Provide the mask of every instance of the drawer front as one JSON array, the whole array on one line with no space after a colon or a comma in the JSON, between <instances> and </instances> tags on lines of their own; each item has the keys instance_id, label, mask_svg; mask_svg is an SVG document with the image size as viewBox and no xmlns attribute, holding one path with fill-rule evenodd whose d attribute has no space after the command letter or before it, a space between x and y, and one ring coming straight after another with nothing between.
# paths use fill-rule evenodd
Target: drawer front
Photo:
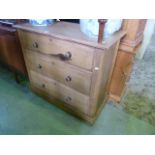
<instances>
[{"instance_id":1,"label":"drawer front","mask_svg":"<svg viewBox=\"0 0 155 155\"><path fill-rule=\"evenodd\" d=\"M20 34L22 37L22 42L23 46L25 49L29 49L41 52L45 54L50 55L56 58L66 62L86 69L91 70L93 61L93 58L94 48L93 48L83 45L59 39L34 33L27 32L21 31Z\"/></svg>"},{"instance_id":2,"label":"drawer front","mask_svg":"<svg viewBox=\"0 0 155 155\"><path fill-rule=\"evenodd\" d=\"M51 57L48 57L44 55L34 51L25 50L25 56L30 69L40 73L43 75L47 76L64 84L69 87L76 89L78 91L87 95L89 95L90 91L91 79L92 73L88 71L80 69L80 70L73 66L62 62Z\"/></svg>"},{"instance_id":3,"label":"drawer front","mask_svg":"<svg viewBox=\"0 0 155 155\"><path fill-rule=\"evenodd\" d=\"M64 85L63 85L59 83L58 82L46 77L41 75L36 72L32 71L30 71L30 78L32 85L33 85L43 91L49 95L51 95L56 98L64 102L64 104L70 105L71 106L75 108L83 113L88 114L89 106L89 97L77 92L76 91L69 88Z\"/></svg>"}]
</instances>

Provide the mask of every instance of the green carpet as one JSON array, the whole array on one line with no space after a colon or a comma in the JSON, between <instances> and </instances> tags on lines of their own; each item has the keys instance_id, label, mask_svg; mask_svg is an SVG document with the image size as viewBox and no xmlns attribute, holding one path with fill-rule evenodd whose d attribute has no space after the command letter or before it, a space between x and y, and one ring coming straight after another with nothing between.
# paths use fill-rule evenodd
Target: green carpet
<instances>
[{"instance_id":1,"label":"green carpet","mask_svg":"<svg viewBox=\"0 0 155 155\"><path fill-rule=\"evenodd\" d=\"M110 102L106 104L106 105L102 111L95 124L92 126L67 113L53 105L44 100L29 90L28 85L28 81L23 81L20 85L16 83L12 74L12 73L0 67L0 134L58 134L56 135L63 134L155 134L155 127L144 121L140 120L133 116L123 111L122 106L121 105L115 106Z\"/></svg>"},{"instance_id":2,"label":"green carpet","mask_svg":"<svg viewBox=\"0 0 155 155\"><path fill-rule=\"evenodd\" d=\"M155 102L154 100L150 100L147 96L145 96L140 93L132 92L128 92L123 103L124 103L124 110L127 112L132 114L138 118L143 120L155 126Z\"/></svg>"}]
</instances>

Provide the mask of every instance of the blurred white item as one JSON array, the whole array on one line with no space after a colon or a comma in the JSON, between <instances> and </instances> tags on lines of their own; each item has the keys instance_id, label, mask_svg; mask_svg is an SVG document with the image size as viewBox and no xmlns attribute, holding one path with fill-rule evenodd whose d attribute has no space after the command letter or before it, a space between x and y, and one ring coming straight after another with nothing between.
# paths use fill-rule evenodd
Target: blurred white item
<instances>
[{"instance_id":1,"label":"blurred white item","mask_svg":"<svg viewBox=\"0 0 155 155\"><path fill-rule=\"evenodd\" d=\"M146 26L145 24L144 36L143 41L141 46L138 50L136 57L136 58L141 59L143 59L143 57L151 40L153 34L155 30L155 19L147 19Z\"/></svg>"},{"instance_id":2,"label":"blurred white item","mask_svg":"<svg viewBox=\"0 0 155 155\"><path fill-rule=\"evenodd\" d=\"M99 25L98 19L80 19L80 25L81 31L87 35L88 36L93 38L97 38L98 37ZM113 34L114 32L118 31L121 27L122 23L122 19L108 19L105 25L104 34L104 38L106 38Z\"/></svg>"},{"instance_id":3,"label":"blurred white item","mask_svg":"<svg viewBox=\"0 0 155 155\"><path fill-rule=\"evenodd\" d=\"M30 19L29 21L31 25L36 26L46 26L51 25L55 22L54 21L53 19Z\"/></svg>"}]
</instances>

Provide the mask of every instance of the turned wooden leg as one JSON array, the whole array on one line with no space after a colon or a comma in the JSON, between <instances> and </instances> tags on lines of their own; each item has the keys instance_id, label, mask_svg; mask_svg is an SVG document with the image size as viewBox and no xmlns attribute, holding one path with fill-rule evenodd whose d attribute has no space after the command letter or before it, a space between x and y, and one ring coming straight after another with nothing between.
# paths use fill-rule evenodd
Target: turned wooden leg
<instances>
[{"instance_id":1,"label":"turned wooden leg","mask_svg":"<svg viewBox=\"0 0 155 155\"><path fill-rule=\"evenodd\" d=\"M98 39L98 43L102 43L103 39L103 36L105 24L107 20L105 19L99 19L98 22L99 22L99 26Z\"/></svg>"},{"instance_id":2,"label":"turned wooden leg","mask_svg":"<svg viewBox=\"0 0 155 155\"><path fill-rule=\"evenodd\" d=\"M18 74L15 72L13 72L15 79L18 84L20 84L20 80Z\"/></svg>"}]
</instances>

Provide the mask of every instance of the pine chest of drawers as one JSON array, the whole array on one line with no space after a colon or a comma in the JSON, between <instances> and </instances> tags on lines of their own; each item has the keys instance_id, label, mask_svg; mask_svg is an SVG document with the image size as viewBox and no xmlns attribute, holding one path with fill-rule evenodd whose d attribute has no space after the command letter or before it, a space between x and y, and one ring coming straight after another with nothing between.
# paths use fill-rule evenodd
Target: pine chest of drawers
<instances>
[{"instance_id":1,"label":"pine chest of drawers","mask_svg":"<svg viewBox=\"0 0 155 155\"><path fill-rule=\"evenodd\" d=\"M98 44L96 40L88 38L81 32L78 24L69 23L63 22L59 22L51 26L45 27L34 27L28 24L16 25L22 46L24 57L26 64L30 81L30 86L32 90L54 104L55 104L67 111L78 116L83 119L87 121L92 123L96 118L99 112L102 108L105 102L108 97L108 88L115 61L116 56L120 39L126 34L122 31L118 32L107 40L102 44Z\"/></svg>"}]
</instances>

